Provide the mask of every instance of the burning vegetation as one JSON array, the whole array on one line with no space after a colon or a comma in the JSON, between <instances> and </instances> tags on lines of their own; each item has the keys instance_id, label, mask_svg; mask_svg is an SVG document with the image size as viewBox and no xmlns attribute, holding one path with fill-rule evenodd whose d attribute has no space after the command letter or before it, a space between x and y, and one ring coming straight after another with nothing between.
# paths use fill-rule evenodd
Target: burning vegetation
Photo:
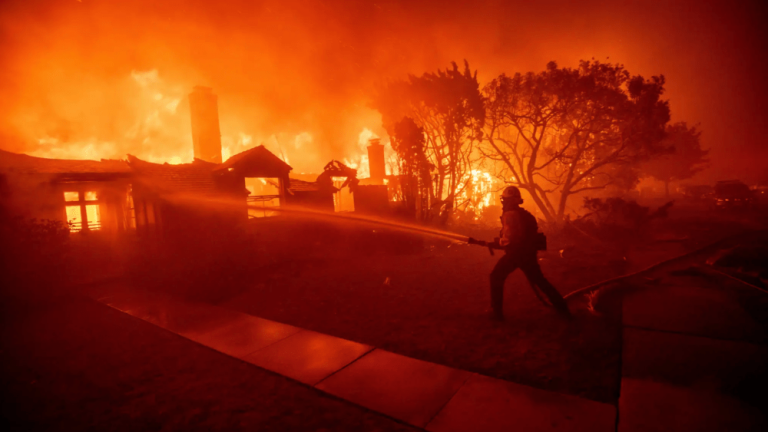
<instances>
[{"instance_id":1,"label":"burning vegetation","mask_svg":"<svg viewBox=\"0 0 768 432\"><path fill-rule=\"evenodd\" d=\"M13 137L2 148L48 159L76 160L123 159L129 154L149 163L190 164L196 159L219 164L260 145L292 169L289 177L248 177L250 216L273 214L262 208L284 205L295 196L323 195L330 190L335 211L355 211L355 200L381 213L384 188L388 211L410 219L443 226L453 222L494 224L499 203L495 194L508 184L522 187L528 210L554 228L582 211L578 204L586 196L619 196L634 199L641 180L681 183L699 173L708 161L700 140L707 127L691 126L677 118L665 96L668 86L661 67L653 67L651 77L612 61L581 60L571 55L553 55L560 63L541 60L501 68L495 56L480 55L472 66L448 62L466 56L464 51L427 64L401 59L410 51L392 40L419 40L409 18L392 5L336 5L351 17L365 14L392 19L410 30L382 42L391 31L355 22L339 23L336 6L311 6L316 15L295 14L291 5L279 8L269 3L245 8L261 18L265 34L251 29L249 18L231 19L225 31L216 15L220 8L183 8L188 15L173 27L185 28L202 54L189 59L186 48L169 53L160 47L189 47L183 32L176 34L154 24L136 25L146 30L132 38L129 34L142 8L88 2L55 6L30 22L47 22L57 32L88 37L77 25L87 23L95 34L107 35L132 48L141 61L127 62L106 53L105 39L68 39L48 49L31 40L17 38L8 57L29 72L28 79L14 78L26 96L16 94L4 132ZM332 187L313 185L332 159L355 171L361 183L355 199L343 175L335 179ZM105 210L91 204L83 214L70 205L55 218L81 224L88 219L100 221ZM310 36L318 48L346 40L338 55L326 58L299 43ZM99 65L110 66L108 75L89 82L72 77ZM49 60L60 63L63 75L27 69L28 65ZM503 6L480 5L465 18L471 21ZM7 10L24 22L33 12L16 3ZM146 11L150 16L163 17L175 9L170 5ZM27 81L44 87L49 95L37 95ZM47 108L35 109L28 100L44 100ZM10 31L18 26L8 18L2 24ZM328 197L312 199L330 208ZM244 59L241 53L253 53L259 60ZM290 65L290 70L276 70L278 64ZM463 9L457 5L445 5L446 10ZM271 29L283 39L266 36ZM212 33L205 21L222 33ZM127 23L115 21L125 14Z\"/></svg>"},{"instance_id":2,"label":"burning vegetation","mask_svg":"<svg viewBox=\"0 0 768 432\"><path fill-rule=\"evenodd\" d=\"M648 80L631 74L621 65L585 60L577 69L561 68L550 62L545 72L501 76L482 87L466 62L462 71L456 64L448 69L388 82L372 98L372 105L381 115L383 127L391 138L386 145L367 128L360 133L359 148L364 151L343 162L331 161L320 174L288 174L292 169L285 154L270 152L264 144L223 158L233 148L224 146L220 129L218 99L210 88L197 86L188 96L194 162L183 164L166 164L151 168L141 159L131 155L126 162L92 162L107 175L130 172L136 182L119 186L129 192L117 200L130 208L110 217L128 221L117 226L155 225L162 219L158 205L147 206L140 197L145 189L166 188L155 195L189 191L220 194L229 198L245 193L249 216L268 216L267 207L307 204L329 210L395 213L407 219L445 226L453 219L483 220L484 209L499 205L494 195L505 185L519 186L532 201L531 211L554 227L568 218L569 198L586 193L629 194L643 174L640 169L676 151L696 155L693 164L701 164L706 153L700 149L699 132L689 132L684 123L669 127L669 103L661 99L665 82L662 75ZM72 224L73 231L101 229L101 213L115 212L106 208L107 201L98 202L96 191L73 185L63 188L65 205L60 219ZM691 177L697 170L676 163L679 172L669 173L674 167L667 168L666 179ZM79 176L75 161L55 181L61 184L73 181L65 175ZM5 166L12 176L18 156L6 154ZM159 182L143 180L149 175L164 179ZM165 107L176 110L179 101ZM181 153L170 159L182 160Z\"/></svg>"}]
</instances>

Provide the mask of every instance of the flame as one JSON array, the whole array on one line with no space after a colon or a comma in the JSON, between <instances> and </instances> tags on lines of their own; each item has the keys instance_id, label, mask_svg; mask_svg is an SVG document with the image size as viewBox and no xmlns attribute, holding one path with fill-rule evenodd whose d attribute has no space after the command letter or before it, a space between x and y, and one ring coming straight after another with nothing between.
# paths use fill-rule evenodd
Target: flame
<instances>
[{"instance_id":1,"label":"flame","mask_svg":"<svg viewBox=\"0 0 768 432\"><path fill-rule=\"evenodd\" d=\"M494 187L495 179L487 172L479 170L472 170L472 181L475 188L476 199L478 199L478 203L475 207L479 210L490 205L494 198Z\"/></svg>"},{"instance_id":2,"label":"flame","mask_svg":"<svg viewBox=\"0 0 768 432\"><path fill-rule=\"evenodd\" d=\"M179 107L187 92L183 87L166 83L156 68L145 71L131 71L130 76L136 98L131 103L136 107L136 119L131 125L120 133L121 139L113 141L101 140L95 137L82 140L70 141L53 136L43 135L37 139L37 149L28 153L34 156L63 159L100 159L121 158L125 156L120 149L131 148L131 153L150 162L176 164L192 162L193 154L188 113L179 111ZM257 146L253 135L244 131L233 134L222 133L222 159L225 160L236 154ZM292 137L292 149L303 152L310 151L315 139L309 132L301 132ZM273 134L260 143L290 165L286 149L278 142L277 135ZM131 144L139 144L138 148Z\"/></svg>"},{"instance_id":3,"label":"flame","mask_svg":"<svg viewBox=\"0 0 768 432\"><path fill-rule=\"evenodd\" d=\"M132 154L152 162L182 163L191 161L193 157L188 119L178 111L180 104L185 95L183 86L169 84L162 79L157 69L142 71L132 70L126 78L133 97L123 102L128 106L121 112L119 118L109 129L115 129L113 138L105 139L95 132L90 136L84 136L86 131L103 126L86 123L80 124L72 121L62 120L69 128L62 131L55 128L47 128L58 132L58 135L47 132L40 131L35 139L37 147L27 153L34 156L63 159L89 159L94 160L123 158L128 148Z\"/></svg>"},{"instance_id":4,"label":"flame","mask_svg":"<svg viewBox=\"0 0 768 432\"><path fill-rule=\"evenodd\" d=\"M193 152L191 146L184 146L185 137L191 140L191 133L188 128L184 132L184 127L189 125L178 111L178 107L185 96L184 88L178 85L170 84L160 78L160 74L157 68L145 71L131 71L130 75L137 89L137 97L135 101L138 113L135 123L123 134L126 142L140 142L143 148L136 156L145 158L151 162L162 163L162 162L175 163L191 162L193 158Z\"/></svg>"},{"instance_id":5,"label":"flame","mask_svg":"<svg viewBox=\"0 0 768 432\"><path fill-rule=\"evenodd\" d=\"M118 146L113 142L99 141L95 139L90 139L86 141L71 142L67 143L63 142L58 138L45 135L37 140L38 144L37 150L27 153L34 156L56 159L85 159L98 160L104 158L112 158L118 151Z\"/></svg>"},{"instance_id":6,"label":"flame","mask_svg":"<svg viewBox=\"0 0 768 432\"><path fill-rule=\"evenodd\" d=\"M230 157L236 154L254 147L252 136L240 131L235 138L227 135L222 135L222 160L226 161Z\"/></svg>"},{"instance_id":7,"label":"flame","mask_svg":"<svg viewBox=\"0 0 768 432\"><path fill-rule=\"evenodd\" d=\"M368 144L371 139L376 139L380 138L379 136L369 129L364 127L358 136L358 147L367 154L367 148Z\"/></svg>"},{"instance_id":8,"label":"flame","mask_svg":"<svg viewBox=\"0 0 768 432\"><path fill-rule=\"evenodd\" d=\"M357 178L366 178L370 177L369 163L367 154L360 154L349 158L344 158L342 162L349 167L357 170Z\"/></svg>"},{"instance_id":9,"label":"flame","mask_svg":"<svg viewBox=\"0 0 768 432\"><path fill-rule=\"evenodd\" d=\"M356 154L354 155L343 158L342 162L349 167L357 170L357 178L370 178L370 172L368 154L367 148L371 139L379 138L380 137L371 130L365 126L358 135L357 148Z\"/></svg>"},{"instance_id":10,"label":"flame","mask_svg":"<svg viewBox=\"0 0 768 432\"><path fill-rule=\"evenodd\" d=\"M313 138L311 134L307 132L303 132L299 134L294 138L294 145L296 150L300 149L308 144L312 144Z\"/></svg>"},{"instance_id":11,"label":"flame","mask_svg":"<svg viewBox=\"0 0 768 432\"><path fill-rule=\"evenodd\" d=\"M483 209L495 203L495 191L497 188L498 181L491 173L478 169L474 169L464 176L464 181L469 181L468 185L459 195L459 202L466 201L467 209L475 212L475 220L478 220Z\"/></svg>"},{"instance_id":12,"label":"flame","mask_svg":"<svg viewBox=\"0 0 768 432\"><path fill-rule=\"evenodd\" d=\"M82 110L84 114L76 123L65 109L60 109L61 118L67 128L57 128L53 121L36 125L30 123L31 136L35 145L28 148L27 153L34 156L59 159L122 159L131 154L149 162L174 164L189 163L194 158L187 96L191 89L189 83L172 82L157 67L144 70L126 71L122 78L124 87L110 103L114 103L116 108L106 108L104 112L94 112L94 102L105 103L101 100L89 101L83 107L73 106L70 110ZM347 146L351 151L339 148L337 154L323 155L319 146L327 146L329 142L319 141L310 131L300 129L294 132L274 131L261 134L233 115L222 97L220 104L222 160L261 144L286 163L296 162L298 170L319 173L330 158L343 160L348 166L358 169L358 177L369 177L367 146L370 139L379 137L371 128L365 127L358 133L351 134L356 145ZM234 124L238 128L226 130Z\"/></svg>"}]
</instances>

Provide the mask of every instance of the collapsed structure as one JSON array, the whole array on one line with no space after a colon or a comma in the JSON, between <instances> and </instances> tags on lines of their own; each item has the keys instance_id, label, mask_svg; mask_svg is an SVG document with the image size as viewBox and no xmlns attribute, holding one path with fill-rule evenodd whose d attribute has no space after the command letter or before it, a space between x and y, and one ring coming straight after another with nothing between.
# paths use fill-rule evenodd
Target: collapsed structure
<instances>
[{"instance_id":1,"label":"collapsed structure","mask_svg":"<svg viewBox=\"0 0 768 432\"><path fill-rule=\"evenodd\" d=\"M260 146L241 152L222 162L221 142L216 95L208 88L197 86L189 96L193 135L194 161L184 164L156 164L128 155L126 160L63 160L42 158L0 150L0 197L5 205L16 210L25 217L62 221L69 224L71 232L100 231L114 235L132 231L145 237L182 235L190 229L232 224L249 219L272 215L270 208L285 206L303 206L333 212L335 193L347 186L354 194L355 208L365 212L383 212L388 204L387 188L384 184L385 179L383 146L375 142L371 144L371 177L365 186L359 186L356 171L336 161L329 163L314 182L291 179L291 167L264 147Z\"/></svg>"}]
</instances>

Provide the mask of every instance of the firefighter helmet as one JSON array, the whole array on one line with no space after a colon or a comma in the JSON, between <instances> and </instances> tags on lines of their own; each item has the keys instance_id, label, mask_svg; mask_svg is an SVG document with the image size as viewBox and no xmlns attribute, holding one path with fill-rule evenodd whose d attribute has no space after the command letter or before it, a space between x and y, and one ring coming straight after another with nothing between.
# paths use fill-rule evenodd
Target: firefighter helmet
<instances>
[{"instance_id":1,"label":"firefighter helmet","mask_svg":"<svg viewBox=\"0 0 768 432\"><path fill-rule=\"evenodd\" d=\"M501 196L502 199L510 199L522 201L521 193L520 192L519 188L518 188L514 186L510 186L506 188L505 188Z\"/></svg>"}]
</instances>

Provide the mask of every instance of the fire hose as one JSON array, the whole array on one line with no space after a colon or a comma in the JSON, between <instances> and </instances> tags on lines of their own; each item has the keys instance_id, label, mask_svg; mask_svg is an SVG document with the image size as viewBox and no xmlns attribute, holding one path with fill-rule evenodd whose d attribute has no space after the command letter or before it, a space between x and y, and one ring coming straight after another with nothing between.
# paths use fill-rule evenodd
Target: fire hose
<instances>
[{"instance_id":1,"label":"fire hose","mask_svg":"<svg viewBox=\"0 0 768 432\"><path fill-rule=\"evenodd\" d=\"M499 238L495 238L494 241L490 242L475 239L469 236L466 240L468 244L481 246L482 247L487 247L490 255L495 255L494 250L495 249L501 250L505 249L499 244Z\"/></svg>"}]
</instances>

